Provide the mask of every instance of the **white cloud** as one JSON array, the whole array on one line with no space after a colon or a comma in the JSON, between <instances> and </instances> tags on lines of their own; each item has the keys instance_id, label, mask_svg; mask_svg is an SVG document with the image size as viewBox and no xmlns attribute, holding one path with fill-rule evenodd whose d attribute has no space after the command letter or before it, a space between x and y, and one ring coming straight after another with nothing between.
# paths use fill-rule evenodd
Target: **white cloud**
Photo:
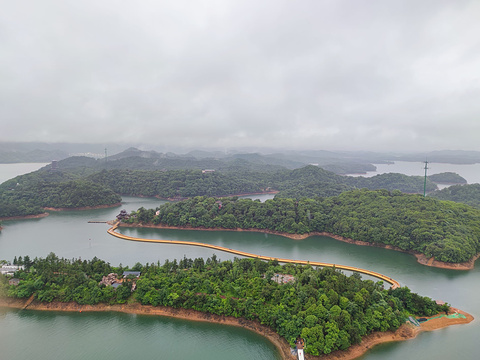
<instances>
[{"instance_id":1,"label":"white cloud","mask_svg":"<svg viewBox=\"0 0 480 360\"><path fill-rule=\"evenodd\" d=\"M476 138L479 133L480 49L478 43L480 3L476 1L373 2L329 1L240 1L168 2L148 1L133 3L113 1L48 1L21 0L4 4L0 17L0 118L3 124L0 140L30 141L104 142L116 128L112 141L161 143L166 146L217 147L259 146L300 148L393 150L480 149Z\"/></svg>"}]
</instances>

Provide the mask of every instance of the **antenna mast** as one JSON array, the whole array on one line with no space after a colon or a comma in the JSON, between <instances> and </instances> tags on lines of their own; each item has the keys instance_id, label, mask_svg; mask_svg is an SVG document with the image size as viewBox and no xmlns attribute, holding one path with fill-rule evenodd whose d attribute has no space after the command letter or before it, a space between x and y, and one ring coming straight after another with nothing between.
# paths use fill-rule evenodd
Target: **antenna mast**
<instances>
[{"instance_id":1,"label":"antenna mast","mask_svg":"<svg viewBox=\"0 0 480 360\"><path fill-rule=\"evenodd\" d=\"M426 195L426 189L427 173L428 166L428 162L426 159L425 163L425 167L424 168L425 172L424 183L424 198Z\"/></svg>"}]
</instances>

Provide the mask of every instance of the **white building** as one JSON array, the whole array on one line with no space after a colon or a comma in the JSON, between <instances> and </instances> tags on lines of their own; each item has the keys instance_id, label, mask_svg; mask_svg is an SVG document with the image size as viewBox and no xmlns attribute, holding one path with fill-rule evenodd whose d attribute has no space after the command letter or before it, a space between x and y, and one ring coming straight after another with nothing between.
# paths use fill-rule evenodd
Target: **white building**
<instances>
[{"instance_id":1,"label":"white building","mask_svg":"<svg viewBox=\"0 0 480 360\"><path fill-rule=\"evenodd\" d=\"M0 272L2 275L13 276L14 273L19 270L23 270L24 268L24 266L11 265L4 265L0 268Z\"/></svg>"}]
</instances>

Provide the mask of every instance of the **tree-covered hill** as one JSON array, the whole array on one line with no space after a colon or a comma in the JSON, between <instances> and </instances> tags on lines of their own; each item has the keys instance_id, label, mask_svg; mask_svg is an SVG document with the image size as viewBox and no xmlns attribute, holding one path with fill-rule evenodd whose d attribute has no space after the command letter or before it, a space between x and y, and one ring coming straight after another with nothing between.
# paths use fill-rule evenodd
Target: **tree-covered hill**
<instances>
[{"instance_id":1,"label":"tree-covered hill","mask_svg":"<svg viewBox=\"0 0 480 360\"><path fill-rule=\"evenodd\" d=\"M176 203L165 204L156 209L140 209L131 216L128 222L138 222L179 226L233 229L237 228L270 230L282 232L303 234L313 232L326 232L357 240L379 244L392 245L406 251L415 251L444 262L457 263L468 261L480 251L480 211L464 204L442 201L418 195L403 194L399 191L390 192L385 190L371 191L365 189L345 192L335 197L299 200L278 198L261 203L250 199L197 197Z\"/></svg>"},{"instance_id":2,"label":"tree-covered hill","mask_svg":"<svg viewBox=\"0 0 480 360\"><path fill-rule=\"evenodd\" d=\"M424 187L424 177L418 176L409 176L397 173L387 173L383 174L379 174L369 178L365 177L345 177L345 182L350 185L356 188L366 188L372 190L383 189L391 191L396 190L406 193L423 193ZM426 187L426 191L429 192L436 190L437 186L427 178Z\"/></svg>"},{"instance_id":3,"label":"tree-covered hill","mask_svg":"<svg viewBox=\"0 0 480 360\"><path fill-rule=\"evenodd\" d=\"M318 268L289 264L281 266L277 261L265 262L255 259L236 259L232 261L219 261L215 255L208 259L199 258L168 261L163 264L137 264L131 269L142 273L139 279L127 278L115 291L113 286L106 286L102 279L107 276L121 278L125 268L116 267L96 258L91 260L61 259L51 252L45 259L18 257L26 269L15 274L20 280L19 286L9 285L7 279L0 274L0 295L16 298L27 298L33 295L40 302L74 302L81 304L117 303L136 302L146 305L191 309L206 313L258 321L274 330L293 346L296 339L302 337L305 341L305 352L314 355L328 354L336 350L345 350L351 345L361 342L362 337L377 331L395 330L411 315L429 316L449 309L448 305L439 306L432 299L413 293L407 288L384 290L382 282L364 281L358 273L348 276L331 268ZM282 277L288 274L292 275L294 281L282 282Z\"/></svg>"},{"instance_id":4,"label":"tree-covered hill","mask_svg":"<svg viewBox=\"0 0 480 360\"><path fill-rule=\"evenodd\" d=\"M40 170L29 174L23 175L7 181L0 185L0 217L7 217L33 215L43 213L45 207L54 208L68 208L91 207L103 205L112 205L120 202L121 198L110 189L99 184L89 181L80 179L76 176L70 173L55 171Z\"/></svg>"},{"instance_id":5,"label":"tree-covered hill","mask_svg":"<svg viewBox=\"0 0 480 360\"><path fill-rule=\"evenodd\" d=\"M292 163L265 156L231 156L227 158L197 158L190 156L185 156L173 154L164 154L151 151L147 152L132 148L119 154L103 159L96 159L79 156L69 158L58 161L57 165L59 170L66 171L70 171L74 168L83 168L91 173L103 170L147 170L151 171L166 170L199 170L210 169L225 172L239 170L258 171L265 172L286 169L285 165L290 165ZM304 166L300 161L294 164L298 166Z\"/></svg>"},{"instance_id":6,"label":"tree-covered hill","mask_svg":"<svg viewBox=\"0 0 480 360\"><path fill-rule=\"evenodd\" d=\"M480 184L471 184L469 185L454 185L434 192L430 194L430 196L441 200L447 200L467 204L476 208L480 208Z\"/></svg>"},{"instance_id":7,"label":"tree-covered hill","mask_svg":"<svg viewBox=\"0 0 480 360\"><path fill-rule=\"evenodd\" d=\"M103 171L87 177L87 180L106 186L119 194L137 196L158 196L163 198L190 197L201 195L216 196L223 196L233 194L252 193L261 192L265 189L266 185L265 177L257 173L241 172L234 174L228 173L212 172L204 173L200 170L143 171L138 170L134 171L126 170L112 170L108 171Z\"/></svg>"},{"instance_id":8,"label":"tree-covered hill","mask_svg":"<svg viewBox=\"0 0 480 360\"><path fill-rule=\"evenodd\" d=\"M456 173L452 172L445 172L443 173L442 173L430 175L428 177L431 181L435 183L446 184L465 184L467 183L466 179L462 177Z\"/></svg>"},{"instance_id":9,"label":"tree-covered hill","mask_svg":"<svg viewBox=\"0 0 480 360\"><path fill-rule=\"evenodd\" d=\"M295 170L266 168L261 171L251 169L245 159L235 159L225 171L203 171L198 169L182 170L139 170L110 168L113 164L85 157L73 157L59 162L54 170L50 165L32 173L16 177L0 185L0 199L11 214L13 206L17 215L27 215L41 212L39 207L75 207L104 205L111 204L111 198L106 189L117 194L133 196L156 196L162 198L182 198L198 196L222 196L264 192L268 190L278 190L277 198L307 198L336 196L344 192L357 188L398 190L408 193L423 193L423 178L396 174L382 174L371 178L340 176L316 166L309 165ZM63 203L56 202L55 205L46 205L45 199L60 199L58 195L48 195L36 200L44 191L33 192L32 189L39 189L44 186L51 192L59 193L63 191L60 184L72 181L97 184L97 188L90 185L93 192L91 197L84 192L86 198L98 199L97 205L80 205L80 201L71 201L66 199ZM436 185L427 179L427 191L435 190ZM100 195L98 186L104 187ZM116 161L129 160L133 158L124 158ZM101 170L101 166L109 168ZM29 197L22 195L28 193Z\"/></svg>"}]
</instances>

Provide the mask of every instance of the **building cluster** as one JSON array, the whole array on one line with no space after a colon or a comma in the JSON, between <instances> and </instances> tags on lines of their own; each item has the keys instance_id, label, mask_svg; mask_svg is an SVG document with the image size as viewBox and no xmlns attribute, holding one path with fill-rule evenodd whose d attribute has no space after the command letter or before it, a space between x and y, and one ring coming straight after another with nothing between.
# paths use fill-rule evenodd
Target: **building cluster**
<instances>
[{"instance_id":1,"label":"building cluster","mask_svg":"<svg viewBox=\"0 0 480 360\"><path fill-rule=\"evenodd\" d=\"M0 272L2 275L10 277L9 281L9 285L19 286L20 279L16 278L13 277L16 271L25 269L23 265L2 265L1 269L0 267Z\"/></svg>"},{"instance_id":2,"label":"building cluster","mask_svg":"<svg viewBox=\"0 0 480 360\"><path fill-rule=\"evenodd\" d=\"M106 276L103 276L101 282L100 280L99 285L111 286L116 289L119 286L125 281L129 281L132 277L139 278L141 273L138 271L124 271L121 279L118 279L117 274L115 273L111 273ZM135 280L132 285L132 291L136 290L136 285Z\"/></svg>"},{"instance_id":3,"label":"building cluster","mask_svg":"<svg viewBox=\"0 0 480 360\"><path fill-rule=\"evenodd\" d=\"M275 273L272 277L271 280L276 282L279 284L283 284L296 281L295 280L295 277L292 275Z\"/></svg>"}]
</instances>

